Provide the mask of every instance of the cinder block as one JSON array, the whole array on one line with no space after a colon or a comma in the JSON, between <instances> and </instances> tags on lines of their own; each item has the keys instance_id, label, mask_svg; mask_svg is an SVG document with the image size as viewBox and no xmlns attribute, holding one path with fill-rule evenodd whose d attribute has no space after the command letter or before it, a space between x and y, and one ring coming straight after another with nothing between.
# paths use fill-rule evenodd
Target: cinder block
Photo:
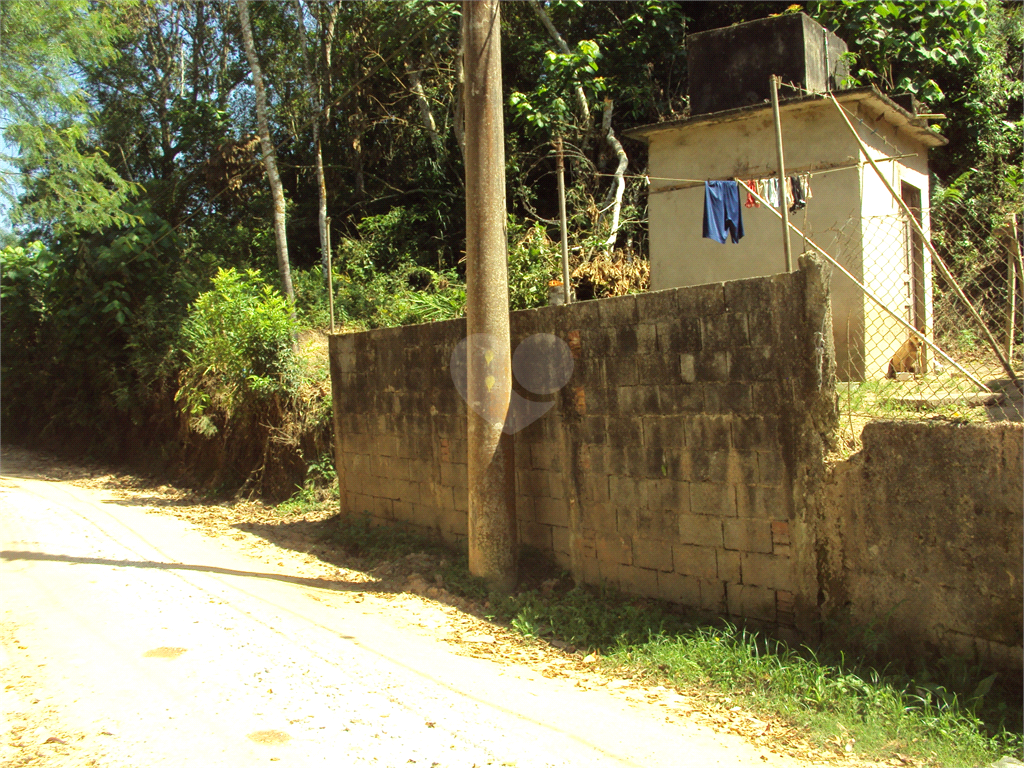
<instances>
[{"instance_id":1,"label":"cinder block","mask_svg":"<svg viewBox=\"0 0 1024 768\"><path fill-rule=\"evenodd\" d=\"M687 449L690 456L689 468L690 467L689 481L699 483L709 483L726 485L729 479L729 454L725 451L708 451L697 449Z\"/></svg>"},{"instance_id":2,"label":"cinder block","mask_svg":"<svg viewBox=\"0 0 1024 768\"><path fill-rule=\"evenodd\" d=\"M695 355L694 363L696 380L704 382L725 382L730 380L730 352L722 351L710 351L705 349Z\"/></svg>"},{"instance_id":3,"label":"cinder block","mask_svg":"<svg viewBox=\"0 0 1024 768\"><path fill-rule=\"evenodd\" d=\"M618 403L618 413L624 415L629 414L639 416L654 413L658 413L659 409L657 387L649 385L641 386L618 387L616 391Z\"/></svg>"},{"instance_id":4,"label":"cinder block","mask_svg":"<svg viewBox=\"0 0 1024 768\"><path fill-rule=\"evenodd\" d=\"M780 443L779 436L779 422L776 416L757 416L747 417L737 416L731 420L733 433L732 438L734 447L743 450L767 450L777 449Z\"/></svg>"},{"instance_id":5,"label":"cinder block","mask_svg":"<svg viewBox=\"0 0 1024 768\"><path fill-rule=\"evenodd\" d=\"M787 469L781 453L777 451L757 451L758 474L757 483L761 485L780 487L787 484Z\"/></svg>"},{"instance_id":6,"label":"cinder block","mask_svg":"<svg viewBox=\"0 0 1024 768\"><path fill-rule=\"evenodd\" d=\"M571 551L570 546L570 533L568 528L560 527L552 527L551 531L552 537L552 550L557 554L562 554L569 555Z\"/></svg>"},{"instance_id":7,"label":"cinder block","mask_svg":"<svg viewBox=\"0 0 1024 768\"><path fill-rule=\"evenodd\" d=\"M641 383L650 385L657 384L674 384L680 382L680 366L679 355L667 354L652 354L637 356L638 376Z\"/></svg>"},{"instance_id":8,"label":"cinder block","mask_svg":"<svg viewBox=\"0 0 1024 768\"><path fill-rule=\"evenodd\" d=\"M444 514L441 517L442 531L450 537L461 537L468 536L468 518L466 513L457 511Z\"/></svg>"},{"instance_id":9,"label":"cinder block","mask_svg":"<svg viewBox=\"0 0 1024 768\"><path fill-rule=\"evenodd\" d=\"M770 381L791 376L792 366L781 365L782 361L776 359L772 347L760 346L758 347L737 349L732 351L731 370L731 376L734 380L751 381Z\"/></svg>"},{"instance_id":10,"label":"cinder block","mask_svg":"<svg viewBox=\"0 0 1024 768\"><path fill-rule=\"evenodd\" d=\"M596 325L580 329L580 343L582 356L586 359L603 358L612 353L613 334L610 329Z\"/></svg>"},{"instance_id":11,"label":"cinder block","mask_svg":"<svg viewBox=\"0 0 1024 768\"><path fill-rule=\"evenodd\" d=\"M626 386L634 386L639 384L637 367L634 355L626 355L622 356L609 356L602 361L604 371L603 380L606 387L611 388Z\"/></svg>"},{"instance_id":12,"label":"cinder block","mask_svg":"<svg viewBox=\"0 0 1024 768\"><path fill-rule=\"evenodd\" d=\"M716 552L715 548L676 544L672 546L672 556L673 570L678 573L710 580L718 579Z\"/></svg>"},{"instance_id":13,"label":"cinder block","mask_svg":"<svg viewBox=\"0 0 1024 768\"><path fill-rule=\"evenodd\" d=\"M678 540L677 520L675 514L662 510L652 511L648 509L638 509L635 514L636 526L636 537L670 542Z\"/></svg>"},{"instance_id":14,"label":"cinder block","mask_svg":"<svg viewBox=\"0 0 1024 768\"><path fill-rule=\"evenodd\" d=\"M633 565L638 567L668 572L673 571L673 554L671 545L663 541L636 537L632 540L633 554Z\"/></svg>"},{"instance_id":15,"label":"cinder block","mask_svg":"<svg viewBox=\"0 0 1024 768\"><path fill-rule=\"evenodd\" d=\"M759 586L741 585L736 585L729 583L727 587L727 597L728 613L733 616L775 622L776 618L776 610L774 590Z\"/></svg>"},{"instance_id":16,"label":"cinder block","mask_svg":"<svg viewBox=\"0 0 1024 768\"><path fill-rule=\"evenodd\" d=\"M727 414L752 412L751 384L739 382L722 383L708 382L703 384L705 411L709 413L722 413Z\"/></svg>"},{"instance_id":17,"label":"cinder block","mask_svg":"<svg viewBox=\"0 0 1024 768\"><path fill-rule=\"evenodd\" d=\"M778 323L770 309L766 308L761 308L748 312L749 342L751 346L771 346L779 342Z\"/></svg>"},{"instance_id":18,"label":"cinder block","mask_svg":"<svg viewBox=\"0 0 1024 768\"><path fill-rule=\"evenodd\" d=\"M788 409L792 409L794 401L793 388L788 381L757 381L752 384L754 403L754 414L779 414Z\"/></svg>"},{"instance_id":19,"label":"cinder block","mask_svg":"<svg viewBox=\"0 0 1024 768\"><path fill-rule=\"evenodd\" d=\"M705 385L696 384L658 385L660 412L664 415L692 413L704 411L705 405Z\"/></svg>"},{"instance_id":20,"label":"cinder block","mask_svg":"<svg viewBox=\"0 0 1024 768\"><path fill-rule=\"evenodd\" d=\"M718 579L722 581L738 584L742 583L741 564L741 554L736 551L728 551L721 549L716 551L717 559Z\"/></svg>"},{"instance_id":21,"label":"cinder block","mask_svg":"<svg viewBox=\"0 0 1024 768\"><path fill-rule=\"evenodd\" d=\"M597 558L602 561L632 565L632 537L616 534L608 534L598 533L595 538L595 543Z\"/></svg>"},{"instance_id":22,"label":"cinder block","mask_svg":"<svg viewBox=\"0 0 1024 768\"><path fill-rule=\"evenodd\" d=\"M743 553L741 556L743 580L744 584L780 589L791 590L793 582L792 565L790 559L770 554L752 553Z\"/></svg>"},{"instance_id":23,"label":"cinder block","mask_svg":"<svg viewBox=\"0 0 1024 768\"><path fill-rule=\"evenodd\" d=\"M581 515L586 522L586 526L598 532L613 533L617 531L617 522L615 508L610 502L596 502L586 501L581 504Z\"/></svg>"},{"instance_id":24,"label":"cinder block","mask_svg":"<svg viewBox=\"0 0 1024 768\"><path fill-rule=\"evenodd\" d=\"M452 487L432 483L423 489L426 499L436 508L442 510L455 510L454 493Z\"/></svg>"},{"instance_id":25,"label":"cinder block","mask_svg":"<svg viewBox=\"0 0 1024 768\"><path fill-rule=\"evenodd\" d=\"M619 572L620 568L627 567L611 561L598 560L598 583L603 584L615 589L620 588L620 583Z\"/></svg>"},{"instance_id":26,"label":"cinder block","mask_svg":"<svg viewBox=\"0 0 1024 768\"><path fill-rule=\"evenodd\" d=\"M579 582L590 585L598 585L601 583L600 564L596 558L588 558L578 562L580 570L574 574L574 578Z\"/></svg>"},{"instance_id":27,"label":"cinder block","mask_svg":"<svg viewBox=\"0 0 1024 768\"><path fill-rule=\"evenodd\" d=\"M690 509L689 504L689 484L682 482L664 478L651 481L647 491L647 500L650 509L656 511L665 511L673 514L688 513Z\"/></svg>"},{"instance_id":28,"label":"cinder block","mask_svg":"<svg viewBox=\"0 0 1024 768\"><path fill-rule=\"evenodd\" d=\"M789 521L771 521L771 535L773 545L790 545L790 540Z\"/></svg>"},{"instance_id":29,"label":"cinder block","mask_svg":"<svg viewBox=\"0 0 1024 768\"><path fill-rule=\"evenodd\" d=\"M700 588L700 606L702 609L721 614L726 612L726 586L725 582L719 581L700 580L699 584Z\"/></svg>"},{"instance_id":30,"label":"cinder block","mask_svg":"<svg viewBox=\"0 0 1024 768\"><path fill-rule=\"evenodd\" d=\"M616 527L616 532L624 536L633 537L637 532L637 513L635 508L631 508L615 507Z\"/></svg>"},{"instance_id":31,"label":"cinder block","mask_svg":"<svg viewBox=\"0 0 1024 768\"><path fill-rule=\"evenodd\" d=\"M737 516L745 518L783 519L790 518L792 500L787 487L775 487L740 485L735 485Z\"/></svg>"},{"instance_id":32,"label":"cinder block","mask_svg":"<svg viewBox=\"0 0 1024 768\"><path fill-rule=\"evenodd\" d=\"M520 524L520 542L546 552L552 551L552 526L526 521Z\"/></svg>"},{"instance_id":33,"label":"cinder block","mask_svg":"<svg viewBox=\"0 0 1024 768\"><path fill-rule=\"evenodd\" d=\"M584 475L581 481L581 500L588 505L594 503L607 503L610 498L608 488L608 477L604 475L591 474Z\"/></svg>"},{"instance_id":34,"label":"cinder block","mask_svg":"<svg viewBox=\"0 0 1024 768\"><path fill-rule=\"evenodd\" d=\"M414 506L411 502L403 501L392 501L392 507L394 519L406 522L412 522L414 518L413 510Z\"/></svg>"},{"instance_id":35,"label":"cinder block","mask_svg":"<svg viewBox=\"0 0 1024 768\"><path fill-rule=\"evenodd\" d=\"M699 607L701 604L699 580L695 577L677 573L658 573L659 595L661 599L693 607Z\"/></svg>"},{"instance_id":36,"label":"cinder block","mask_svg":"<svg viewBox=\"0 0 1024 768\"><path fill-rule=\"evenodd\" d=\"M442 484L452 487L468 488L468 475L467 466L463 464L442 463L440 468L441 480Z\"/></svg>"},{"instance_id":37,"label":"cinder block","mask_svg":"<svg viewBox=\"0 0 1024 768\"><path fill-rule=\"evenodd\" d=\"M460 512L464 513L468 512L468 488L464 487L455 487L453 491L455 509Z\"/></svg>"},{"instance_id":38,"label":"cinder block","mask_svg":"<svg viewBox=\"0 0 1024 768\"><path fill-rule=\"evenodd\" d=\"M567 527L569 523L568 516L568 506L564 499L558 499L542 497L533 499L534 507L534 518L537 522L550 525Z\"/></svg>"},{"instance_id":39,"label":"cinder block","mask_svg":"<svg viewBox=\"0 0 1024 768\"><path fill-rule=\"evenodd\" d=\"M732 484L744 484L751 485L758 483L758 467L757 456L754 452L746 451L730 450L727 455L728 465L726 480Z\"/></svg>"},{"instance_id":40,"label":"cinder block","mask_svg":"<svg viewBox=\"0 0 1024 768\"><path fill-rule=\"evenodd\" d=\"M723 547L723 540L722 522L719 518L700 515L679 515L678 520L679 539L681 543L712 547Z\"/></svg>"},{"instance_id":41,"label":"cinder block","mask_svg":"<svg viewBox=\"0 0 1024 768\"><path fill-rule=\"evenodd\" d=\"M657 350L663 354L696 353L702 349L699 320L696 318L678 317L667 321L659 322L655 325L657 337Z\"/></svg>"},{"instance_id":42,"label":"cinder block","mask_svg":"<svg viewBox=\"0 0 1024 768\"><path fill-rule=\"evenodd\" d=\"M633 477L613 475L609 477L609 493L611 502L617 506L628 507L634 507L638 505L640 501L640 480Z\"/></svg>"},{"instance_id":43,"label":"cinder block","mask_svg":"<svg viewBox=\"0 0 1024 768\"><path fill-rule=\"evenodd\" d=\"M673 318L677 315L676 300L677 292L672 289L636 294L636 301L639 323L649 323L656 320Z\"/></svg>"},{"instance_id":44,"label":"cinder block","mask_svg":"<svg viewBox=\"0 0 1024 768\"><path fill-rule=\"evenodd\" d=\"M521 493L532 498L551 497L550 480L550 473L542 470L528 470L521 472L517 472L518 487Z\"/></svg>"},{"instance_id":45,"label":"cinder block","mask_svg":"<svg viewBox=\"0 0 1024 768\"><path fill-rule=\"evenodd\" d=\"M748 279L731 281L724 284L724 294L726 307L730 311L751 313L771 306L771 298L770 279L765 277L757 277Z\"/></svg>"},{"instance_id":46,"label":"cinder block","mask_svg":"<svg viewBox=\"0 0 1024 768\"><path fill-rule=\"evenodd\" d=\"M643 445L648 448L681 448L685 445L684 422L680 416L647 416L642 418L643 436Z\"/></svg>"},{"instance_id":47,"label":"cinder block","mask_svg":"<svg viewBox=\"0 0 1024 768\"><path fill-rule=\"evenodd\" d=\"M551 444L535 444L529 445L530 461L533 469L560 471L562 470L561 452L561 447Z\"/></svg>"},{"instance_id":48,"label":"cinder block","mask_svg":"<svg viewBox=\"0 0 1024 768\"><path fill-rule=\"evenodd\" d=\"M677 306L680 316L687 317L701 317L721 313L726 310L724 283L718 283L698 286L680 288L677 297Z\"/></svg>"},{"instance_id":49,"label":"cinder block","mask_svg":"<svg viewBox=\"0 0 1024 768\"><path fill-rule=\"evenodd\" d=\"M721 451L728 450L731 446L731 417L718 415L711 416L699 414L687 419L685 426L686 445L694 450L707 451Z\"/></svg>"},{"instance_id":50,"label":"cinder block","mask_svg":"<svg viewBox=\"0 0 1024 768\"><path fill-rule=\"evenodd\" d=\"M619 588L624 592L645 597L658 598L658 571L633 566L619 565L618 570Z\"/></svg>"},{"instance_id":51,"label":"cinder block","mask_svg":"<svg viewBox=\"0 0 1024 768\"><path fill-rule=\"evenodd\" d=\"M617 327L637 325L638 320L638 313L636 295L628 295L597 300L600 325Z\"/></svg>"},{"instance_id":52,"label":"cinder block","mask_svg":"<svg viewBox=\"0 0 1024 768\"><path fill-rule=\"evenodd\" d=\"M734 350L748 346L747 317L743 312L726 312L721 314L706 316L700 319L702 346L703 350Z\"/></svg>"},{"instance_id":53,"label":"cinder block","mask_svg":"<svg viewBox=\"0 0 1024 768\"><path fill-rule=\"evenodd\" d=\"M766 520L743 518L727 519L723 521L724 545L725 549L745 552L772 553L772 539L770 523Z\"/></svg>"},{"instance_id":54,"label":"cinder block","mask_svg":"<svg viewBox=\"0 0 1024 768\"><path fill-rule=\"evenodd\" d=\"M551 472L549 475L549 485L551 497L555 499L565 499L567 491L567 483L569 482L564 473L560 472Z\"/></svg>"},{"instance_id":55,"label":"cinder block","mask_svg":"<svg viewBox=\"0 0 1024 768\"><path fill-rule=\"evenodd\" d=\"M590 445L604 445L607 441L607 426L606 417L602 416L593 416L589 415L581 418L575 426L579 440L583 443Z\"/></svg>"},{"instance_id":56,"label":"cinder block","mask_svg":"<svg viewBox=\"0 0 1024 768\"><path fill-rule=\"evenodd\" d=\"M694 482L690 484L691 511L695 514L719 517L733 517L737 515L736 494L733 486L722 484Z\"/></svg>"},{"instance_id":57,"label":"cinder block","mask_svg":"<svg viewBox=\"0 0 1024 768\"><path fill-rule=\"evenodd\" d=\"M679 358L680 365L679 370L679 374L680 380L684 383L692 383L696 381L695 355L691 354L681 354Z\"/></svg>"},{"instance_id":58,"label":"cinder block","mask_svg":"<svg viewBox=\"0 0 1024 768\"><path fill-rule=\"evenodd\" d=\"M608 445L613 448L638 447L643 446L643 435L642 422L640 418L620 416L608 419Z\"/></svg>"}]
</instances>

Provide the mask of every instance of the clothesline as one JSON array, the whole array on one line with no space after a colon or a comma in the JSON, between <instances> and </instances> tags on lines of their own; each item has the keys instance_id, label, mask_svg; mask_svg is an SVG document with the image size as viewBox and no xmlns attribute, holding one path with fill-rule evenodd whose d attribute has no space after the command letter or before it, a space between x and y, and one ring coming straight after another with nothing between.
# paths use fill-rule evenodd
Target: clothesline
<instances>
[{"instance_id":1,"label":"clothesline","mask_svg":"<svg viewBox=\"0 0 1024 768\"><path fill-rule=\"evenodd\" d=\"M697 179L658 177L642 175L627 175L623 178L642 179L649 181L656 181L682 182L678 184L651 190L650 194L683 190L703 185L709 179ZM859 162L854 164L835 167L828 167L811 170L795 171L786 175L807 176L813 177L830 173L860 168L868 163ZM916 156L917 152L876 159L876 162L882 162L893 161L907 157ZM771 173L755 178L764 179L777 177L777 173ZM599 173L598 176L614 176L614 174L607 174Z\"/></svg>"}]
</instances>

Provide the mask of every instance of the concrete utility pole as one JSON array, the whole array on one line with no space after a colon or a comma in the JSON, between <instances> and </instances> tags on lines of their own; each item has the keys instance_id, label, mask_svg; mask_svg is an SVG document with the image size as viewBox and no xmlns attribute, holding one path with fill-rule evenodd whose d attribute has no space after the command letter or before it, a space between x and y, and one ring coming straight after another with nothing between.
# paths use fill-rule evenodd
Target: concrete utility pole
<instances>
[{"instance_id":1,"label":"concrete utility pole","mask_svg":"<svg viewBox=\"0 0 1024 768\"><path fill-rule=\"evenodd\" d=\"M517 583L517 548L512 434L505 434L512 386L507 275L507 246L499 2L495 0L464 0L462 7L465 67L465 124L467 299L467 372L469 504L468 521L470 573L484 578L495 590L510 591Z\"/></svg>"}]
</instances>

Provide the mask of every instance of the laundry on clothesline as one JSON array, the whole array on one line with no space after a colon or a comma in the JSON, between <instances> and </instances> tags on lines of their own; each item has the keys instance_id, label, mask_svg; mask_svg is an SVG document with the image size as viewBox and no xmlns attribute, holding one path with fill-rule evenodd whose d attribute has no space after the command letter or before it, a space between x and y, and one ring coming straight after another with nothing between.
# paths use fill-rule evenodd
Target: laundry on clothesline
<instances>
[{"instance_id":1,"label":"laundry on clothesline","mask_svg":"<svg viewBox=\"0 0 1024 768\"><path fill-rule=\"evenodd\" d=\"M744 234L742 220L740 198L740 184L734 180L714 180L705 182L705 199L703 221L703 237L712 239L722 244L726 243L726 238L730 235L733 243L738 243Z\"/></svg>"},{"instance_id":2,"label":"laundry on clothesline","mask_svg":"<svg viewBox=\"0 0 1024 768\"><path fill-rule=\"evenodd\" d=\"M812 198L809 173L791 175L781 187L784 203L791 213L806 207L806 201ZM777 176L740 182L747 188L766 200L769 205L776 208L780 207L780 185ZM746 198L745 207L749 208L760 207L758 199L748 191Z\"/></svg>"},{"instance_id":3,"label":"laundry on clothesline","mask_svg":"<svg viewBox=\"0 0 1024 768\"><path fill-rule=\"evenodd\" d=\"M745 186L752 191L747 192L745 203L745 207L750 208L760 208L760 202L755 197L753 193L757 191L757 181L752 180L744 182Z\"/></svg>"},{"instance_id":4,"label":"laundry on clothesline","mask_svg":"<svg viewBox=\"0 0 1024 768\"><path fill-rule=\"evenodd\" d=\"M798 210L805 208L806 204L804 197L804 190L803 183L800 177L796 176L789 176L789 186L791 193L791 203L789 207L789 212L794 213Z\"/></svg>"}]
</instances>

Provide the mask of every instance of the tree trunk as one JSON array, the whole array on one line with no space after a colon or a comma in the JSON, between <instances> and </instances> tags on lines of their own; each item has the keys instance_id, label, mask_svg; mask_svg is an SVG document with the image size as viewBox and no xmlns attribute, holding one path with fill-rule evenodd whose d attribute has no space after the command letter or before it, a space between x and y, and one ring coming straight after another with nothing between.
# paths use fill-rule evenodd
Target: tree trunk
<instances>
[{"instance_id":1,"label":"tree trunk","mask_svg":"<svg viewBox=\"0 0 1024 768\"><path fill-rule=\"evenodd\" d=\"M290 301L294 301L294 293L290 273L286 229L286 210L283 189L277 167L275 149L271 139L267 120L266 97L262 73L255 51L252 34L247 0L236 0L240 18L244 49L252 71L256 100L258 130L260 138L264 164L273 197L273 219L277 248L277 259L283 291Z\"/></svg>"},{"instance_id":2,"label":"tree trunk","mask_svg":"<svg viewBox=\"0 0 1024 768\"><path fill-rule=\"evenodd\" d=\"M606 201L612 199L612 221L610 234L604 245L610 249L614 246L618 233L623 195L625 187L624 174L628 166L628 158L621 144L615 136L611 126L612 107L613 103L611 99L606 99L602 125L606 140L618 159L614 185L610 190Z\"/></svg>"},{"instance_id":3,"label":"tree trunk","mask_svg":"<svg viewBox=\"0 0 1024 768\"><path fill-rule=\"evenodd\" d=\"M441 150L441 141L431 107L422 86L419 70L413 67L408 60L404 60L404 67L410 81L412 91L417 99L424 127L428 133L436 153L440 156Z\"/></svg>"},{"instance_id":4,"label":"tree trunk","mask_svg":"<svg viewBox=\"0 0 1024 768\"><path fill-rule=\"evenodd\" d=\"M509 423L512 385L509 320L503 114L502 108L499 0L465 0L463 4L466 87L466 198L467 313L466 365L467 373L467 439L469 495L468 528L470 573L484 578L494 590L509 592L517 582L517 553L514 482L513 423Z\"/></svg>"},{"instance_id":5,"label":"tree trunk","mask_svg":"<svg viewBox=\"0 0 1024 768\"><path fill-rule=\"evenodd\" d=\"M465 130L465 74L464 61L465 39L465 13L460 15L460 34L459 45L456 55L455 65L456 73L456 100L453 128L460 151L465 165L466 157Z\"/></svg>"},{"instance_id":6,"label":"tree trunk","mask_svg":"<svg viewBox=\"0 0 1024 768\"><path fill-rule=\"evenodd\" d=\"M313 68L310 64L301 0L295 0L295 4L300 32L306 50L302 57L306 86L314 116L312 126L315 151L315 162L319 196L318 213L318 222L321 246L321 257L323 280L328 281L330 267L327 222L327 203L320 135L322 116L322 89L314 86Z\"/></svg>"}]
</instances>

